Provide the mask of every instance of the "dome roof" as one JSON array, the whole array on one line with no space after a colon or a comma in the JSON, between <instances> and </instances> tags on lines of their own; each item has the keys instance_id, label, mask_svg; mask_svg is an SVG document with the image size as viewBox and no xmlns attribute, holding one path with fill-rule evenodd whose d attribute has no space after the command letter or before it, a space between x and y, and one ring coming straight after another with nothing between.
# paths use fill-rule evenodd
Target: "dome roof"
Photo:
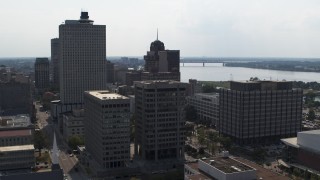
<instances>
[{"instance_id":1,"label":"dome roof","mask_svg":"<svg viewBox=\"0 0 320 180\"><path fill-rule=\"evenodd\" d=\"M164 43L157 39L156 41L155 39L155 41L151 43L150 47L150 51L161 51L165 50L165 48Z\"/></svg>"}]
</instances>

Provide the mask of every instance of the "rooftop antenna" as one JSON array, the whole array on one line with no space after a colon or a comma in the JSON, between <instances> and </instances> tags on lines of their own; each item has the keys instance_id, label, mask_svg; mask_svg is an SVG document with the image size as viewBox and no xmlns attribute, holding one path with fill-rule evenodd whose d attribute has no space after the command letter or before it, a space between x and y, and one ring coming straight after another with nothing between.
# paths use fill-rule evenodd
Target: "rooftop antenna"
<instances>
[{"instance_id":1,"label":"rooftop antenna","mask_svg":"<svg viewBox=\"0 0 320 180\"><path fill-rule=\"evenodd\" d=\"M158 27L157 30L157 39L155 40L158 40Z\"/></svg>"}]
</instances>

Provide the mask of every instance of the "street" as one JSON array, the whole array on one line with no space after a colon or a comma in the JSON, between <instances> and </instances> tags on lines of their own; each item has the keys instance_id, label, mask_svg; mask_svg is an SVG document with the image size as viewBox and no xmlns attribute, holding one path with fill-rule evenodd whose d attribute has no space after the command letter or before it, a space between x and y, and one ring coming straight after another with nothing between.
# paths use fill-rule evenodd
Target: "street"
<instances>
[{"instance_id":1,"label":"street","mask_svg":"<svg viewBox=\"0 0 320 180\"><path fill-rule=\"evenodd\" d=\"M81 168L77 168L78 172L76 172L75 167L77 167L78 160L75 156L69 157L71 156L67 153L68 147L66 143L59 132L57 124L53 123L49 112L45 111L40 111L41 104L39 103L35 103L35 107L37 111L36 118L37 116L37 125L41 131L45 134L48 139L49 147L49 149L51 149L53 144L53 133L54 131L56 135L56 139L59 151L59 164L61 168L62 168L64 173L68 178L68 180L84 180L88 179L87 175L85 173L81 172Z\"/></svg>"}]
</instances>

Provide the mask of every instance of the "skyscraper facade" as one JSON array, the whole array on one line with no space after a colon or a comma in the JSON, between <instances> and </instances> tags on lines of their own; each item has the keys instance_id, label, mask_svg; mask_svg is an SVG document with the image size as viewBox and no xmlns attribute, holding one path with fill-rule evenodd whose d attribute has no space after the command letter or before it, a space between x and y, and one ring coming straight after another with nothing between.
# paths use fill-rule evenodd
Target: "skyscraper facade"
<instances>
[{"instance_id":1,"label":"skyscraper facade","mask_svg":"<svg viewBox=\"0 0 320 180\"><path fill-rule=\"evenodd\" d=\"M54 38L52 39L51 40L51 62L53 67L52 68L53 81L53 85L55 88L59 88L59 50L60 52L59 43L59 38Z\"/></svg>"},{"instance_id":2,"label":"skyscraper facade","mask_svg":"<svg viewBox=\"0 0 320 180\"><path fill-rule=\"evenodd\" d=\"M159 79L166 80L171 80L180 81L180 51L178 50L165 50L165 48L164 43L160 41L157 36L157 40L151 43L150 47L150 51L147 52L147 55L144 56L145 63L145 67L144 68L145 72L140 79L145 80L155 80Z\"/></svg>"},{"instance_id":3,"label":"skyscraper facade","mask_svg":"<svg viewBox=\"0 0 320 180\"><path fill-rule=\"evenodd\" d=\"M49 88L50 84L49 73L49 62L48 58L36 58L35 65L35 87L39 90L37 91L41 92L47 88Z\"/></svg>"},{"instance_id":4,"label":"skyscraper facade","mask_svg":"<svg viewBox=\"0 0 320 180\"><path fill-rule=\"evenodd\" d=\"M302 95L303 91L300 89L292 89L292 82L276 81L256 81L236 82L232 81L230 84L230 89L221 89L219 102L220 104L220 117L218 127L220 133L231 137L242 144L264 142L270 142L285 137L297 136L295 134L301 130L302 116Z\"/></svg>"},{"instance_id":5,"label":"skyscraper facade","mask_svg":"<svg viewBox=\"0 0 320 180\"><path fill-rule=\"evenodd\" d=\"M66 20L65 23L59 26L59 32L60 54L59 62L60 66L59 70L60 74L60 93L61 103L65 105L79 105L83 104L83 92L89 90L101 90L106 88L106 25L94 25L92 20L90 20L87 12L81 12L80 20Z\"/></svg>"},{"instance_id":6,"label":"skyscraper facade","mask_svg":"<svg viewBox=\"0 0 320 180\"><path fill-rule=\"evenodd\" d=\"M174 81L169 81L163 80L161 81L141 81L135 83L135 112L136 116L135 129L135 156L140 159L153 162L157 162L165 160L169 160L176 159L172 162L177 162L184 159L185 128L185 113L184 111L186 100L185 100L187 88L187 84Z\"/></svg>"},{"instance_id":7,"label":"skyscraper facade","mask_svg":"<svg viewBox=\"0 0 320 180\"><path fill-rule=\"evenodd\" d=\"M85 103L84 108L85 120L84 118L85 134L85 143L86 149L100 166L105 169L123 168L130 159L130 122L129 124L130 116L130 99L124 96L106 91L86 91L84 95Z\"/></svg>"}]
</instances>

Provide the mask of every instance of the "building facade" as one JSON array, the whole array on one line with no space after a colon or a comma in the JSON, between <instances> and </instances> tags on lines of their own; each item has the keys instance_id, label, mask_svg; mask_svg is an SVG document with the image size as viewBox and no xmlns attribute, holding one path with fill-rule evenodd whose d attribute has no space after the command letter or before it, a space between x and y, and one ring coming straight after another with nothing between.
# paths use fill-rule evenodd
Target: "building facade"
<instances>
[{"instance_id":1,"label":"building facade","mask_svg":"<svg viewBox=\"0 0 320 180\"><path fill-rule=\"evenodd\" d=\"M186 103L185 99L186 95L187 84L174 81L166 81L141 81L135 83L135 113L136 117L135 128L135 157L144 160L154 162L174 159L174 162L179 162L179 160L184 160L185 129L185 112L184 110Z\"/></svg>"},{"instance_id":2,"label":"building facade","mask_svg":"<svg viewBox=\"0 0 320 180\"><path fill-rule=\"evenodd\" d=\"M268 81L256 81L238 82L230 81L230 89L221 89L220 94L220 118L218 126L220 133L231 137L240 143L265 143L263 142L278 140L282 137L288 137L293 136L301 130L302 116L302 89L292 89L292 82Z\"/></svg>"},{"instance_id":3,"label":"building facade","mask_svg":"<svg viewBox=\"0 0 320 180\"><path fill-rule=\"evenodd\" d=\"M289 168L295 167L300 169L303 171L306 169L312 170L310 171L315 172L317 171L320 172L320 168L319 164L320 160L320 130L313 130L311 131L306 131L298 132L296 137L281 139L281 141L287 146L285 147L283 153L283 157L282 157L285 162L285 166Z\"/></svg>"},{"instance_id":4,"label":"building facade","mask_svg":"<svg viewBox=\"0 0 320 180\"><path fill-rule=\"evenodd\" d=\"M144 57L145 62L144 71L149 73L147 74L143 74L141 78L143 81L148 80L171 80L180 81L180 50L165 50L165 48L164 43L160 41L157 36L157 40L151 43L150 48L150 49Z\"/></svg>"},{"instance_id":5,"label":"building facade","mask_svg":"<svg viewBox=\"0 0 320 180\"><path fill-rule=\"evenodd\" d=\"M187 98L187 102L190 106L194 107L197 112L197 116L200 121L207 124L214 125L214 126L218 123L219 119L219 94L217 93L197 93L193 95L195 96L188 96Z\"/></svg>"},{"instance_id":6,"label":"building facade","mask_svg":"<svg viewBox=\"0 0 320 180\"><path fill-rule=\"evenodd\" d=\"M30 84L14 82L1 83L0 81L0 115L8 115L25 114L29 114L31 117L32 111L32 106L31 89Z\"/></svg>"},{"instance_id":7,"label":"building facade","mask_svg":"<svg viewBox=\"0 0 320 180\"><path fill-rule=\"evenodd\" d=\"M65 141L68 142L69 138L74 135L82 137L84 136L84 127L83 123L84 117L84 110L82 109L74 109L72 110L74 111L70 112L63 113L62 117L63 119L63 123L62 127L63 135Z\"/></svg>"},{"instance_id":8,"label":"building facade","mask_svg":"<svg viewBox=\"0 0 320 180\"><path fill-rule=\"evenodd\" d=\"M123 168L130 159L130 99L124 96L106 91L86 91L84 96L85 100L84 108L85 112L84 127L85 125L85 144L86 150L90 153L93 158L102 168L106 169Z\"/></svg>"},{"instance_id":9,"label":"building facade","mask_svg":"<svg viewBox=\"0 0 320 180\"><path fill-rule=\"evenodd\" d=\"M107 80L107 83L114 83L115 78L115 74L114 63L113 63L109 61L107 61L106 64L106 72L107 78L106 76Z\"/></svg>"},{"instance_id":10,"label":"building facade","mask_svg":"<svg viewBox=\"0 0 320 180\"><path fill-rule=\"evenodd\" d=\"M20 145L16 146L10 146L0 147L1 156L0 157L0 170L10 170L28 168L34 167L35 164L34 147L33 145Z\"/></svg>"},{"instance_id":11,"label":"building facade","mask_svg":"<svg viewBox=\"0 0 320 180\"><path fill-rule=\"evenodd\" d=\"M49 88L50 84L50 75L49 77L50 71L50 67L48 58L36 58L35 65L35 87L39 90L37 91L42 92L46 89Z\"/></svg>"},{"instance_id":12,"label":"building facade","mask_svg":"<svg viewBox=\"0 0 320 180\"><path fill-rule=\"evenodd\" d=\"M83 92L89 90L98 90L106 88L106 25L94 25L92 20L90 20L87 12L81 12L80 20L66 20L65 23L59 26L59 33L60 51L59 62L60 66L59 70L60 74L60 93L61 103L64 105L75 105L83 104Z\"/></svg>"},{"instance_id":13,"label":"building facade","mask_svg":"<svg viewBox=\"0 0 320 180\"><path fill-rule=\"evenodd\" d=\"M59 59L60 55L59 54L60 50L59 43L59 38L54 38L52 39L51 40L51 57L52 69L52 73L53 77L52 78L54 87L59 89Z\"/></svg>"}]
</instances>

